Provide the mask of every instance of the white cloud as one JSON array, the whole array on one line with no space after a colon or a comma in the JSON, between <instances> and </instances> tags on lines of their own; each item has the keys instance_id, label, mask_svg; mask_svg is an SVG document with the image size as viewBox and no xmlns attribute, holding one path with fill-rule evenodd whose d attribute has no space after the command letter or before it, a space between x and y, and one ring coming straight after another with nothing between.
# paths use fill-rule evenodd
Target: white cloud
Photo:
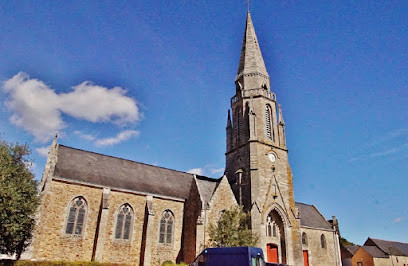
<instances>
[{"instance_id":1,"label":"white cloud","mask_svg":"<svg viewBox=\"0 0 408 266\"><path fill-rule=\"evenodd\" d=\"M81 138L86 140L93 141L97 138L96 137L90 134L86 134L80 131L76 130L75 132L74 130L74 134L78 135Z\"/></svg>"},{"instance_id":2,"label":"white cloud","mask_svg":"<svg viewBox=\"0 0 408 266\"><path fill-rule=\"evenodd\" d=\"M221 168L215 169L216 168L211 168L210 171L212 174L217 174L224 173L225 168Z\"/></svg>"},{"instance_id":3,"label":"white cloud","mask_svg":"<svg viewBox=\"0 0 408 266\"><path fill-rule=\"evenodd\" d=\"M408 135L408 128L401 128L389 132L384 135L384 136L377 138L374 140L366 144L367 147L370 147L389 142L398 138L404 137Z\"/></svg>"},{"instance_id":4,"label":"white cloud","mask_svg":"<svg viewBox=\"0 0 408 266\"><path fill-rule=\"evenodd\" d=\"M140 133L139 131L133 130L126 130L119 133L114 137L105 138L96 140L94 143L97 146L109 146L114 145L127 140L131 138L131 137L135 137L139 135Z\"/></svg>"},{"instance_id":5,"label":"white cloud","mask_svg":"<svg viewBox=\"0 0 408 266\"><path fill-rule=\"evenodd\" d=\"M110 89L90 83L92 82L86 81L73 87L71 92L58 94L42 81L35 79L31 79L25 72L20 72L8 80L3 83L3 90L9 95L5 105L13 112L10 118L11 123L24 128L27 131L34 135L37 141L45 142L54 136L55 133L66 127L61 115L63 113L79 119L83 119L92 122L107 122L119 125L124 125L128 123L133 123L141 119L141 115L136 101L130 97L126 96L126 90L119 87L115 87Z\"/></svg>"},{"instance_id":6,"label":"white cloud","mask_svg":"<svg viewBox=\"0 0 408 266\"><path fill-rule=\"evenodd\" d=\"M46 157L48 156L49 146L43 146L45 147L40 147L35 149L37 153L41 156Z\"/></svg>"},{"instance_id":7,"label":"white cloud","mask_svg":"<svg viewBox=\"0 0 408 266\"><path fill-rule=\"evenodd\" d=\"M186 172L189 173L197 175L203 175L203 169L201 168L193 168L195 169L191 169Z\"/></svg>"},{"instance_id":8,"label":"white cloud","mask_svg":"<svg viewBox=\"0 0 408 266\"><path fill-rule=\"evenodd\" d=\"M33 162L27 162L25 165L30 172L31 170L31 172L35 170L37 166L37 164Z\"/></svg>"},{"instance_id":9,"label":"white cloud","mask_svg":"<svg viewBox=\"0 0 408 266\"><path fill-rule=\"evenodd\" d=\"M402 217L398 217L394 219L393 222L394 223L399 223L403 221L405 219Z\"/></svg>"},{"instance_id":10,"label":"white cloud","mask_svg":"<svg viewBox=\"0 0 408 266\"><path fill-rule=\"evenodd\" d=\"M370 154L370 157L374 158L377 157L382 157L397 153L404 150L408 148L408 143L404 143L398 146L387 149L380 152L377 152Z\"/></svg>"}]
</instances>

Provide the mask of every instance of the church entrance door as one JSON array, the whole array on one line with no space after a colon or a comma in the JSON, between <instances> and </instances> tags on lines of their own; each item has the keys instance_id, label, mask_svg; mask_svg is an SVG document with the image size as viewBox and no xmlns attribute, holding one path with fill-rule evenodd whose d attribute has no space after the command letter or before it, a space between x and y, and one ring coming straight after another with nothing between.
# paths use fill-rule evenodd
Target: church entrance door
<instances>
[{"instance_id":1,"label":"church entrance door","mask_svg":"<svg viewBox=\"0 0 408 266\"><path fill-rule=\"evenodd\" d=\"M267 244L267 262L271 262L278 263L278 249L277 245L273 244Z\"/></svg>"},{"instance_id":2,"label":"church entrance door","mask_svg":"<svg viewBox=\"0 0 408 266\"><path fill-rule=\"evenodd\" d=\"M304 266L309 266L309 265L308 251L307 250L303 250L303 256L304 262Z\"/></svg>"}]
</instances>

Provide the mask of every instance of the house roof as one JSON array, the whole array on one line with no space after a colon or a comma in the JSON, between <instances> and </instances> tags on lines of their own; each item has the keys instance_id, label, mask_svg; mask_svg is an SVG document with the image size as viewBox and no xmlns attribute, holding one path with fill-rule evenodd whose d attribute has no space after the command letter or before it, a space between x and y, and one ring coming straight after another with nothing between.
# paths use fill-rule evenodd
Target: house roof
<instances>
[{"instance_id":1,"label":"house roof","mask_svg":"<svg viewBox=\"0 0 408 266\"><path fill-rule=\"evenodd\" d=\"M331 226L323 216L317 209L314 205L310 205L298 202L296 202L295 205L299 210L300 214L300 225L318 229L325 229L334 230Z\"/></svg>"},{"instance_id":2,"label":"house roof","mask_svg":"<svg viewBox=\"0 0 408 266\"><path fill-rule=\"evenodd\" d=\"M375 246L361 246L362 250L363 249L373 257L376 258L388 258L389 256L377 247Z\"/></svg>"},{"instance_id":3,"label":"house roof","mask_svg":"<svg viewBox=\"0 0 408 266\"><path fill-rule=\"evenodd\" d=\"M364 246L376 246L384 252L389 255L400 256L408 256L408 243L398 242L394 241L380 240L381 239L368 238L365 243Z\"/></svg>"},{"instance_id":4,"label":"house roof","mask_svg":"<svg viewBox=\"0 0 408 266\"><path fill-rule=\"evenodd\" d=\"M59 145L57 153L57 160L55 168L54 176L77 181L111 187L172 197L184 199L188 198L194 175L188 173L132 161L96 153Z\"/></svg>"},{"instance_id":5,"label":"house roof","mask_svg":"<svg viewBox=\"0 0 408 266\"><path fill-rule=\"evenodd\" d=\"M360 246L356 245L352 245L350 246L345 246L346 249L353 255L354 255Z\"/></svg>"},{"instance_id":6,"label":"house roof","mask_svg":"<svg viewBox=\"0 0 408 266\"><path fill-rule=\"evenodd\" d=\"M345 245L340 244L341 254L342 259L348 258L352 258L353 256L356 252L360 246L356 245L349 245L343 246Z\"/></svg>"}]
</instances>

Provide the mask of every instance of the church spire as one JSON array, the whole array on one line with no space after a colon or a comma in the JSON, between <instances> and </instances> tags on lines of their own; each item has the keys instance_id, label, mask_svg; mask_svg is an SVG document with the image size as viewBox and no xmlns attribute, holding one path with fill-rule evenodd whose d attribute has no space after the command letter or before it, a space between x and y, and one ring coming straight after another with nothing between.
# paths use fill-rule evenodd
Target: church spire
<instances>
[{"instance_id":1,"label":"church spire","mask_svg":"<svg viewBox=\"0 0 408 266\"><path fill-rule=\"evenodd\" d=\"M242 77L249 75L254 76L254 75L259 77L257 84L250 84L259 88L268 82L267 86L269 89L269 78L262 55L257 38L251 17L249 10L247 14L246 26L243 41L241 53L236 81L241 80ZM254 89L252 88L244 88L245 89Z\"/></svg>"}]
</instances>

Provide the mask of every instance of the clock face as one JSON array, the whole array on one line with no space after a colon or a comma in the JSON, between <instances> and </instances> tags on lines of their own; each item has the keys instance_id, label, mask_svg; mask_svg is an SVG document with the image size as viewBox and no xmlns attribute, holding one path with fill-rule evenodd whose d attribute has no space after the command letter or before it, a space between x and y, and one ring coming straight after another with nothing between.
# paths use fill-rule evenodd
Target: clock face
<instances>
[{"instance_id":1,"label":"clock face","mask_svg":"<svg viewBox=\"0 0 408 266\"><path fill-rule=\"evenodd\" d=\"M275 162L276 160L276 156L272 153L268 153L268 155L267 155L269 159L271 162Z\"/></svg>"}]
</instances>

